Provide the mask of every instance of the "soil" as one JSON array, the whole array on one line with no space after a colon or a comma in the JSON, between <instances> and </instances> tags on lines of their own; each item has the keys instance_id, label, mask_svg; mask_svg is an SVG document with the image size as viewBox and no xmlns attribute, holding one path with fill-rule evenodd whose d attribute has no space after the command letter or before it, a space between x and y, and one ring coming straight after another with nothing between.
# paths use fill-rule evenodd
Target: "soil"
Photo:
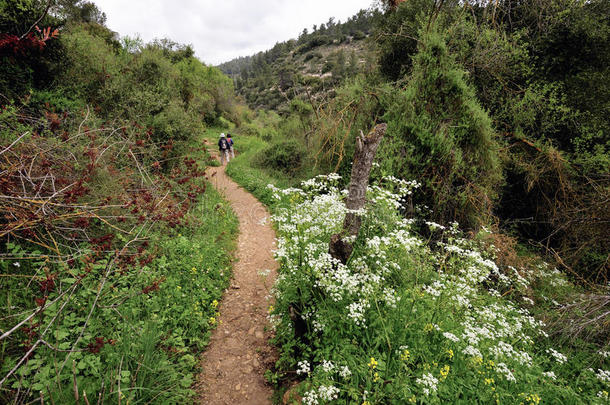
<instances>
[{"instance_id":1,"label":"soil","mask_svg":"<svg viewBox=\"0 0 610 405\"><path fill-rule=\"evenodd\" d=\"M275 246L275 233L270 223L270 214L256 198L233 182L225 173L224 167L210 167L207 173L211 183L219 190L230 203L239 220L239 229L238 246L231 285L227 290L219 307L220 314L218 327L212 334L210 345L202 357L201 364L202 372L198 380L199 404L271 404L272 388L266 382L263 376L265 371L273 367L278 355L268 341L271 336L267 315L270 302L269 291L275 280L277 265L271 253ZM269 271L268 276L260 275Z\"/></svg>"}]
</instances>

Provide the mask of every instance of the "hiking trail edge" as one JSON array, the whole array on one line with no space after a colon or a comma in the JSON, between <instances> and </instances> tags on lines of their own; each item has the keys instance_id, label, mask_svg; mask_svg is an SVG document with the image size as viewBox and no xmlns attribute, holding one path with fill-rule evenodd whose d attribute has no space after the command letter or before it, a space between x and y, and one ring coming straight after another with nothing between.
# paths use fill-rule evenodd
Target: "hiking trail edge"
<instances>
[{"instance_id":1,"label":"hiking trail edge","mask_svg":"<svg viewBox=\"0 0 610 405\"><path fill-rule=\"evenodd\" d=\"M268 297L276 275L277 265L271 252L275 247L275 233L271 225L269 212L255 197L240 187L227 176L223 166L207 168L210 182L230 203L239 220L239 233L236 257L230 287L226 290L219 308L219 326L214 330L208 347L200 359L202 368L197 385L199 404L271 404L272 389L266 382L263 375L266 369L272 368L277 358L276 350L267 343L271 334L267 319L267 311L270 304ZM259 273L268 271L268 275L264 276Z\"/></svg>"}]
</instances>

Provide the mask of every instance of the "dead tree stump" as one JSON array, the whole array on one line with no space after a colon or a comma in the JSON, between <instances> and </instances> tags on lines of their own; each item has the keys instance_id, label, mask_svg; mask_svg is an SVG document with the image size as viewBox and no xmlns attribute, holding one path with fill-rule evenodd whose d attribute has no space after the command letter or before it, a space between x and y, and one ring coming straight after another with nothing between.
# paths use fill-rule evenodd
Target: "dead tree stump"
<instances>
[{"instance_id":1,"label":"dead tree stump","mask_svg":"<svg viewBox=\"0 0 610 405\"><path fill-rule=\"evenodd\" d=\"M364 208L366 200L366 196L371 168L378 147L387 129L386 123L376 125L372 131L366 136L361 131L360 135L356 140L356 146L346 204L347 209L350 210L346 215L341 233L332 235L329 246L329 252L333 258L340 260L342 264L346 264L353 250L353 240L358 234L362 220L361 216L356 212ZM348 241L344 240L348 236Z\"/></svg>"}]
</instances>

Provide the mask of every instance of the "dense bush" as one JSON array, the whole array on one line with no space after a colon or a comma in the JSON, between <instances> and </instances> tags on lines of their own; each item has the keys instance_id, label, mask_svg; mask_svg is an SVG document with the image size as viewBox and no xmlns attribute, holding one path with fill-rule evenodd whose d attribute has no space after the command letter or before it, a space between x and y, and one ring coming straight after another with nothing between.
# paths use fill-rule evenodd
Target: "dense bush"
<instances>
[{"instance_id":1,"label":"dense bush","mask_svg":"<svg viewBox=\"0 0 610 405\"><path fill-rule=\"evenodd\" d=\"M384 117L388 124L388 134L380 149L384 168L401 178L420 177L423 183L421 204L426 204L432 209L434 220L446 224L455 220L467 228L475 229L489 221L501 176L496 139L491 120L478 102L473 89L467 83L463 72L448 53L444 40L438 33L430 33L423 37L418 53L414 56L413 69L408 85L400 92Z\"/></svg>"},{"instance_id":2,"label":"dense bush","mask_svg":"<svg viewBox=\"0 0 610 405\"><path fill-rule=\"evenodd\" d=\"M270 168L284 173L292 176L301 170L306 155L306 151L303 146L296 139L284 139L273 142L258 154L257 160L261 166Z\"/></svg>"}]
</instances>

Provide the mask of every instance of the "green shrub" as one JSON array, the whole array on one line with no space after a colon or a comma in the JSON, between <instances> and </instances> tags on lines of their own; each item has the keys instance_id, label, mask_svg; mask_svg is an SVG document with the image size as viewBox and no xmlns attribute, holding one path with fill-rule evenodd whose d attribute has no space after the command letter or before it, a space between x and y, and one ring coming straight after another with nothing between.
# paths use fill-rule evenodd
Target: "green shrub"
<instances>
[{"instance_id":1,"label":"green shrub","mask_svg":"<svg viewBox=\"0 0 610 405\"><path fill-rule=\"evenodd\" d=\"M306 154L304 147L297 140L291 139L285 139L273 143L259 153L257 157L257 161L260 166L269 168L280 171L286 174L293 175L301 170Z\"/></svg>"},{"instance_id":2,"label":"green shrub","mask_svg":"<svg viewBox=\"0 0 610 405\"><path fill-rule=\"evenodd\" d=\"M384 117L388 123L388 133L380 148L383 168L403 178L418 178L424 183L420 193L416 195L418 202L431 207L434 221L446 224L456 220L467 229L475 229L489 221L492 208L502 176L498 155L498 146L490 117L478 103L474 90L466 81L464 74L447 50L444 39L437 33L432 32L424 35L420 48L414 59L413 72L405 89L398 92Z\"/></svg>"}]
</instances>

